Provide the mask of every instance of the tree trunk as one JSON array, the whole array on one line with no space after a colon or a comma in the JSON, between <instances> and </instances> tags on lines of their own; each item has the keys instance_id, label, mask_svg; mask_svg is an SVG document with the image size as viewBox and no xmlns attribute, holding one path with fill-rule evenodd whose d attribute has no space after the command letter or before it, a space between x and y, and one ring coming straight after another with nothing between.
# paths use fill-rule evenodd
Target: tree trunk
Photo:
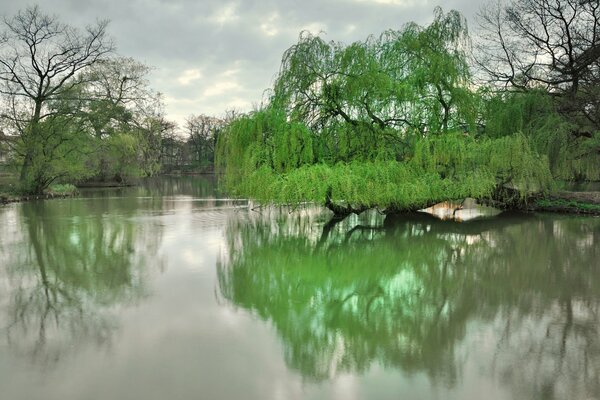
<instances>
[{"instance_id":1,"label":"tree trunk","mask_svg":"<svg viewBox=\"0 0 600 400\"><path fill-rule=\"evenodd\" d=\"M35 107L33 116L28 128L28 131L24 133L25 157L20 173L20 185L30 192L33 188L34 194L39 194L38 182L30 182L32 169L34 163L35 149L36 142L39 140L38 134L42 103L42 99L35 99Z\"/></svg>"}]
</instances>

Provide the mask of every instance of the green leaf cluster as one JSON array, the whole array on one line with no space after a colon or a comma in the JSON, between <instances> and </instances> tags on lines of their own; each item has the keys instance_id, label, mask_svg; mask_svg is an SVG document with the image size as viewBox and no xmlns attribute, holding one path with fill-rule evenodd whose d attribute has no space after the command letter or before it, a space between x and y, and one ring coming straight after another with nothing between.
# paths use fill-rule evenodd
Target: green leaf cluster
<instances>
[{"instance_id":1,"label":"green leaf cluster","mask_svg":"<svg viewBox=\"0 0 600 400\"><path fill-rule=\"evenodd\" d=\"M547 156L552 174L556 179L565 180L600 180L600 131L581 131L581 124L577 121L570 118L560 110L560 104L550 93L540 90L533 90L528 92L495 93L486 100L482 117L485 122L485 135L492 137L500 137L522 133L528 138L536 151Z\"/></svg>"},{"instance_id":2,"label":"green leaf cluster","mask_svg":"<svg viewBox=\"0 0 600 400\"><path fill-rule=\"evenodd\" d=\"M328 199L338 204L370 208L376 207L399 211L419 209L440 201L469 197L482 198L491 198L499 186L507 185L515 189L524 197L530 192L544 190L551 186L552 178L545 158L540 156L532 149L525 135L516 135L493 139L488 138L474 139L459 133L451 133L419 139L415 143L411 156L401 161L391 160L356 160L331 164L320 162L311 164L307 163L285 170L274 168L273 157L260 142L252 142L252 130L244 130L244 135L233 135L233 140L247 140L245 147L238 147L235 157L223 165L224 181L228 189L237 195L252 198L263 203L284 204L299 204L305 202L324 204ZM248 123L252 118L248 117L244 123Z\"/></svg>"},{"instance_id":3,"label":"green leaf cluster","mask_svg":"<svg viewBox=\"0 0 600 400\"><path fill-rule=\"evenodd\" d=\"M466 20L456 11L444 12L436 7L432 23L426 26L410 23L398 30L390 30L347 45L304 32L300 36L298 42L284 53L280 70L267 103L263 108L230 123L223 131L217 145L216 163L226 187L235 194L273 203L323 202L328 199L341 204L403 209L417 207L433 201L465 197L491 197L503 191L524 200L531 192L543 191L552 186L552 179L571 180L600 180L600 133L587 123L567 117L572 103L540 87L518 92L478 86L469 69L471 49Z\"/></svg>"}]
</instances>

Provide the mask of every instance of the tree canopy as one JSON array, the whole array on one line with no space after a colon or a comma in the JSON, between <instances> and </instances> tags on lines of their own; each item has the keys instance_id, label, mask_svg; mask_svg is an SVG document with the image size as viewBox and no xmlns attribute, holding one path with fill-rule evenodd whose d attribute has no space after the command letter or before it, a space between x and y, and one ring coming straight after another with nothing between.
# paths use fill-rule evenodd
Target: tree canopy
<instances>
[{"instance_id":1,"label":"tree canopy","mask_svg":"<svg viewBox=\"0 0 600 400\"><path fill-rule=\"evenodd\" d=\"M485 91L475 91L469 66L470 42L464 18L456 10L445 13L437 7L432 24L423 27L411 22L398 31L391 30L348 45L324 41L321 37L302 32L297 43L284 53L281 68L266 106L229 124L219 137L218 160L226 186L235 193L265 202L298 204L307 201L322 203L341 215L376 207L390 211L415 210L443 200L470 197L501 201L504 206L522 204L530 193L542 191L549 187L552 179L546 157L538 153L534 143L521 127L507 135L482 133L482 117L501 118L486 107L495 97L485 101Z\"/></svg>"},{"instance_id":2,"label":"tree canopy","mask_svg":"<svg viewBox=\"0 0 600 400\"><path fill-rule=\"evenodd\" d=\"M548 155L554 175L562 179L600 179L600 84L600 5L598 1L550 0L514 0L506 2L490 3L482 12L479 19L482 33L476 38L477 50L475 54L478 66L489 85L501 91L497 96L503 100L494 103L500 113L510 109L527 125L523 130L528 130L539 151ZM515 131L509 125L503 134L511 134ZM516 111L515 102L523 107ZM492 125L497 122L492 115Z\"/></svg>"},{"instance_id":3,"label":"tree canopy","mask_svg":"<svg viewBox=\"0 0 600 400\"><path fill-rule=\"evenodd\" d=\"M401 30L387 30L378 37L372 36L361 42L356 42L346 46L340 43L330 42L306 32L301 33L298 42L284 53L280 72L274 85L271 103L273 108L284 111L292 120L302 123L314 132L319 132L319 144L332 160L370 159L380 151L375 144L383 142L399 156L403 154L405 144L401 143L404 135L466 128L474 122L473 100L468 87L470 75L466 60L468 41L466 22L458 12L452 11L446 14L437 7L433 22L425 28L413 23L408 24Z\"/></svg>"},{"instance_id":4,"label":"tree canopy","mask_svg":"<svg viewBox=\"0 0 600 400\"><path fill-rule=\"evenodd\" d=\"M160 156L160 124L152 122L162 119L162 107L159 94L150 89L147 79L149 68L133 59L115 56L113 40L107 34L107 21L101 21L82 30L63 23L56 17L45 14L35 5L18 12L15 16L4 20L4 29L0 37L0 93L3 102L1 115L4 138L11 137L4 142L11 147L14 163L20 170L20 186L24 193L39 193L56 181L75 182L92 177L124 179L127 175L156 174Z\"/></svg>"}]
</instances>

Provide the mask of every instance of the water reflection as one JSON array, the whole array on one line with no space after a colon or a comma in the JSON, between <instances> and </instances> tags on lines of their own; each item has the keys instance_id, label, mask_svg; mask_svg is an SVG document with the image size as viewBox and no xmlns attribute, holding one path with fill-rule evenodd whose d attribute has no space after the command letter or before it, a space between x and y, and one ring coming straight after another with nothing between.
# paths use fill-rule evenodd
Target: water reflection
<instances>
[{"instance_id":1,"label":"water reflection","mask_svg":"<svg viewBox=\"0 0 600 400\"><path fill-rule=\"evenodd\" d=\"M157 199L168 197L181 196L205 199L214 199L219 198L219 190L217 189L216 178L211 175L204 175L202 176L164 176L144 179L134 186L127 187L107 188L85 188L81 190L83 196L104 197L126 196L129 197L151 197Z\"/></svg>"},{"instance_id":2,"label":"water reflection","mask_svg":"<svg viewBox=\"0 0 600 400\"><path fill-rule=\"evenodd\" d=\"M219 191L217 190L216 179L214 175L205 175L201 176L176 176L152 178L146 179L143 186L138 186L139 189L155 196L171 196L184 194L198 198L219 198Z\"/></svg>"},{"instance_id":3,"label":"water reflection","mask_svg":"<svg viewBox=\"0 0 600 400\"><path fill-rule=\"evenodd\" d=\"M462 222L480 218L490 217L498 215L501 211L495 208L482 205L477 203L475 199L468 198L461 202L453 201L448 201L436 204L423 210L422 211L433 215L442 220L454 220L458 222Z\"/></svg>"},{"instance_id":4,"label":"water reflection","mask_svg":"<svg viewBox=\"0 0 600 400\"><path fill-rule=\"evenodd\" d=\"M36 361L55 362L84 343L93 342L102 346L109 345L112 334L117 327L111 313L117 307L137 301L144 293L148 259L159 269L163 262L157 253L161 239L161 226L135 220L136 202L131 200L112 200L107 198L92 202L75 200L25 203L2 211L0 224L8 231L0 239L0 265L7 267L0 270L0 282L4 281L5 290L0 295L0 307L5 308L1 314L0 328L5 335L9 346L13 351L33 357Z\"/></svg>"},{"instance_id":5,"label":"water reflection","mask_svg":"<svg viewBox=\"0 0 600 400\"><path fill-rule=\"evenodd\" d=\"M459 385L467 364L476 364L481 372L489 375L513 392L515 398L540 399L566 398L581 399L600 396L600 346L599 325L600 283L594 278L600 270L600 219L502 213L499 217L459 223L439 220L425 213L388 217L371 214L335 225L325 223L324 216L315 211L306 210L300 213L251 213L246 220L232 219L227 230L228 249L218 266L221 295L233 304L271 322L283 342L286 363L307 378L322 380L347 372L362 373L377 365L410 373L425 372L434 383L452 387Z\"/></svg>"}]
</instances>

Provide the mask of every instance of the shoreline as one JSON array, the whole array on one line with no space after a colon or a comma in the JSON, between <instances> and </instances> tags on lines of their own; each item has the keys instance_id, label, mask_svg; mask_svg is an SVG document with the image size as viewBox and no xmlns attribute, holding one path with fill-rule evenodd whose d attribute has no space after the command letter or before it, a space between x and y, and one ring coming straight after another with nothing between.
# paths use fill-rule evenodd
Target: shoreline
<instances>
[{"instance_id":1,"label":"shoreline","mask_svg":"<svg viewBox=\"0 0 600 400\"><path fill-rule=\"evenodd\" d=\"M62 199L77 197L80 193L76 192L74 193L47 193L36 195L11 195L0 193L0 205L5 205L24 202L33 201L43 200Z\"/></svg>"},{"instance_id":2,"label":"shoreline","mask_svg":"<svg viewBox=\"0 0 600 400\"><path fill-rule=\"evenodd\" d=\"M119 188L132 187L137 186L137 183L128 183L108 182L92 182L88 183L82 183L74 185L79 189L84 189L105 188Z\"/></svg>"},{"instance_id":3,"label":"shoreline","mask_svg":"<svg viewBox=\"0 0 600 400\"><path fill-rule=\"evenodd\" d=\"M568 215L600 216L600 192L581 192L561 191L550 194L545 197L536 199L523 209L515 209L516 211L533 212L543 212ZM5 205L30 201L61 199L73 198L80 195L80 191L76 191L69 193L47 193L36 195L14 195L0 192L0 206ZM105 188L115 188L132 187L137 185L132 183L116 185L108 182L103 185L90 185L78 186L78 189Z\"/></svg>"}]
</instances>

